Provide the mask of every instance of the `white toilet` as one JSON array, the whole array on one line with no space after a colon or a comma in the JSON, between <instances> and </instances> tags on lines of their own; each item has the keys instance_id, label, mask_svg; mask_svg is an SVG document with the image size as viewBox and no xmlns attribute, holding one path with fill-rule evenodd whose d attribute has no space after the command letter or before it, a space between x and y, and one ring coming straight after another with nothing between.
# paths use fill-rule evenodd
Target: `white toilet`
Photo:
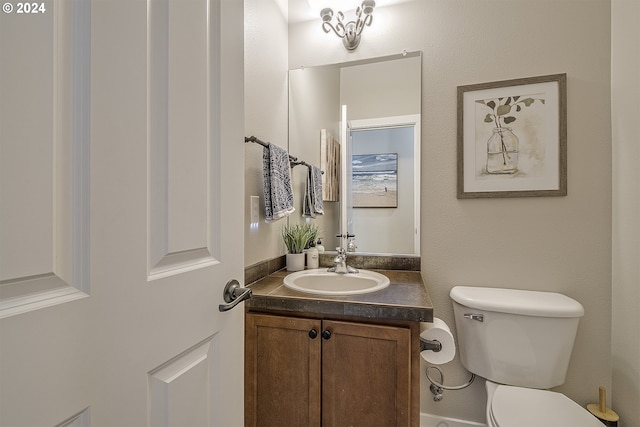
<instances>
[{"instance_id":1,"label":"white toilet","mask_svg":"<svg viewBox=\"0 0 640 427\"><path fill-rule=\"evenodd\" d=\"M458 286L451 289L461 362L467 370L486 379L487 400L486 413L488 427L535 427L546 426L569 427L603 427L602 423L585 409L562 394L546 390L564 383L580 317L585 313L580 303L564 295L556 293L492 288Z\"/></svg>"}]
</instances>

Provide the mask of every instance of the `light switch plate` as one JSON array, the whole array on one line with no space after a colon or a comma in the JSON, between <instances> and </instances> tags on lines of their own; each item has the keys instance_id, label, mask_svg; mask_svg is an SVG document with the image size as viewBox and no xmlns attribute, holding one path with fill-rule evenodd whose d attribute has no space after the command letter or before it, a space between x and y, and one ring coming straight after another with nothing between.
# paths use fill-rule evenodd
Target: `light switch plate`
<instances>
[{"instance_id":1,"label":"light switch plate","mask_svg":"<svg viewBox=\"0 0 640 427\"><path fill-rule=\"evenodd\" d=\"M253 224L257 224L259 221L259 196L250 196L250 222Z\"/></svg>"}]
</instances>

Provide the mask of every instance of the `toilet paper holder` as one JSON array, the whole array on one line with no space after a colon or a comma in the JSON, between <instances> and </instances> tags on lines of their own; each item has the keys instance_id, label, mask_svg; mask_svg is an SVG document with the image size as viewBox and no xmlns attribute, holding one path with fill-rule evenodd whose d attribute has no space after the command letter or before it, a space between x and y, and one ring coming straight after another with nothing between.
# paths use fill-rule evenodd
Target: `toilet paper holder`
<instances>
[{"instance_id":1,"label":"toilet paper holder","mask_svg":"<svg viewBox=\"0 0 640 427\"><path fill-rule=\"evenodd\" d=\"M436 352L438 352L442 350L442 344L437 340L428 340L421 337L420 338L420 351L429 350Z\"/></svg>"}]
</instances>

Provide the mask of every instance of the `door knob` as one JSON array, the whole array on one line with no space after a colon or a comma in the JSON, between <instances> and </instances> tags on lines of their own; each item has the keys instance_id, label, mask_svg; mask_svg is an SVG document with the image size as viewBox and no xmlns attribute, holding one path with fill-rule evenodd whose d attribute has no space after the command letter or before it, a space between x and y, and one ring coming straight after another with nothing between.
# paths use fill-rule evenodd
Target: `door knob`
<instances>
[{"instance_id":1,"label":"door knob","mask_svg":"<svg viewBox=\"0 0 640 427\"><path fill-rule=\"evenodd\" d=\"M322 338L326 340L328 340L330 339L332 334L331 333L329 330L324 330L322 333Z\"/></svg>"},{"instance_id":2,"label":"door knob","mask_svg":"<svg viewBox=\"0 0 640 427\"><path fill-rule=\"evenodd\" d=\"M308 334L311 339L315 339L318 335L318 333L316 329L311 329Z\"/></svg>"},{"instance_id":3,"label":"door knob","mask_svg":"<svg viewBox=\"0 0 640 427\"><path fill-rule=\"evenodd\" d=\"M241 287L238 281L232 278L226 285L223 291L223 298L227 304L219 304L219 311L223 312L230 310L243 301L250 298L252 295L252 290L249 288L245 288Z\"/></svg>"}]
</instances>

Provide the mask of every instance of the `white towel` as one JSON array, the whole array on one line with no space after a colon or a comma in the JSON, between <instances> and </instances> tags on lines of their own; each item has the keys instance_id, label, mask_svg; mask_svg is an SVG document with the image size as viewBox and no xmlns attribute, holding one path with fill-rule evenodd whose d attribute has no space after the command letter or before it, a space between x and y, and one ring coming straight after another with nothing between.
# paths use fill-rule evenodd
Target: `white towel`
<instances>
[{"instance_id":1,"label":"white towel","mask_svg":"<svg viewBox=\"0 0 640 427\"><path fill-rule=\"evenodd\" d=\"M320 169L312 165L307 165L308 169L303 207L303 216L314 218L318 215L322 215L324 213L323 209L322 190L322 173Z\"/></svg>"},{"instance_id":2,"label":"white towel","mask_svg":"<svg viewBox=\"0 0 640 427\"><path fill-rule=\"evenodd\" d=\"M265 222L271 222L286 217L295 211L293 204L293 191L291 181L289 158L287 151L274 144L269 144L263 151L263 166L264 188L265 210Z\"/></svg>"}]
</instances>

